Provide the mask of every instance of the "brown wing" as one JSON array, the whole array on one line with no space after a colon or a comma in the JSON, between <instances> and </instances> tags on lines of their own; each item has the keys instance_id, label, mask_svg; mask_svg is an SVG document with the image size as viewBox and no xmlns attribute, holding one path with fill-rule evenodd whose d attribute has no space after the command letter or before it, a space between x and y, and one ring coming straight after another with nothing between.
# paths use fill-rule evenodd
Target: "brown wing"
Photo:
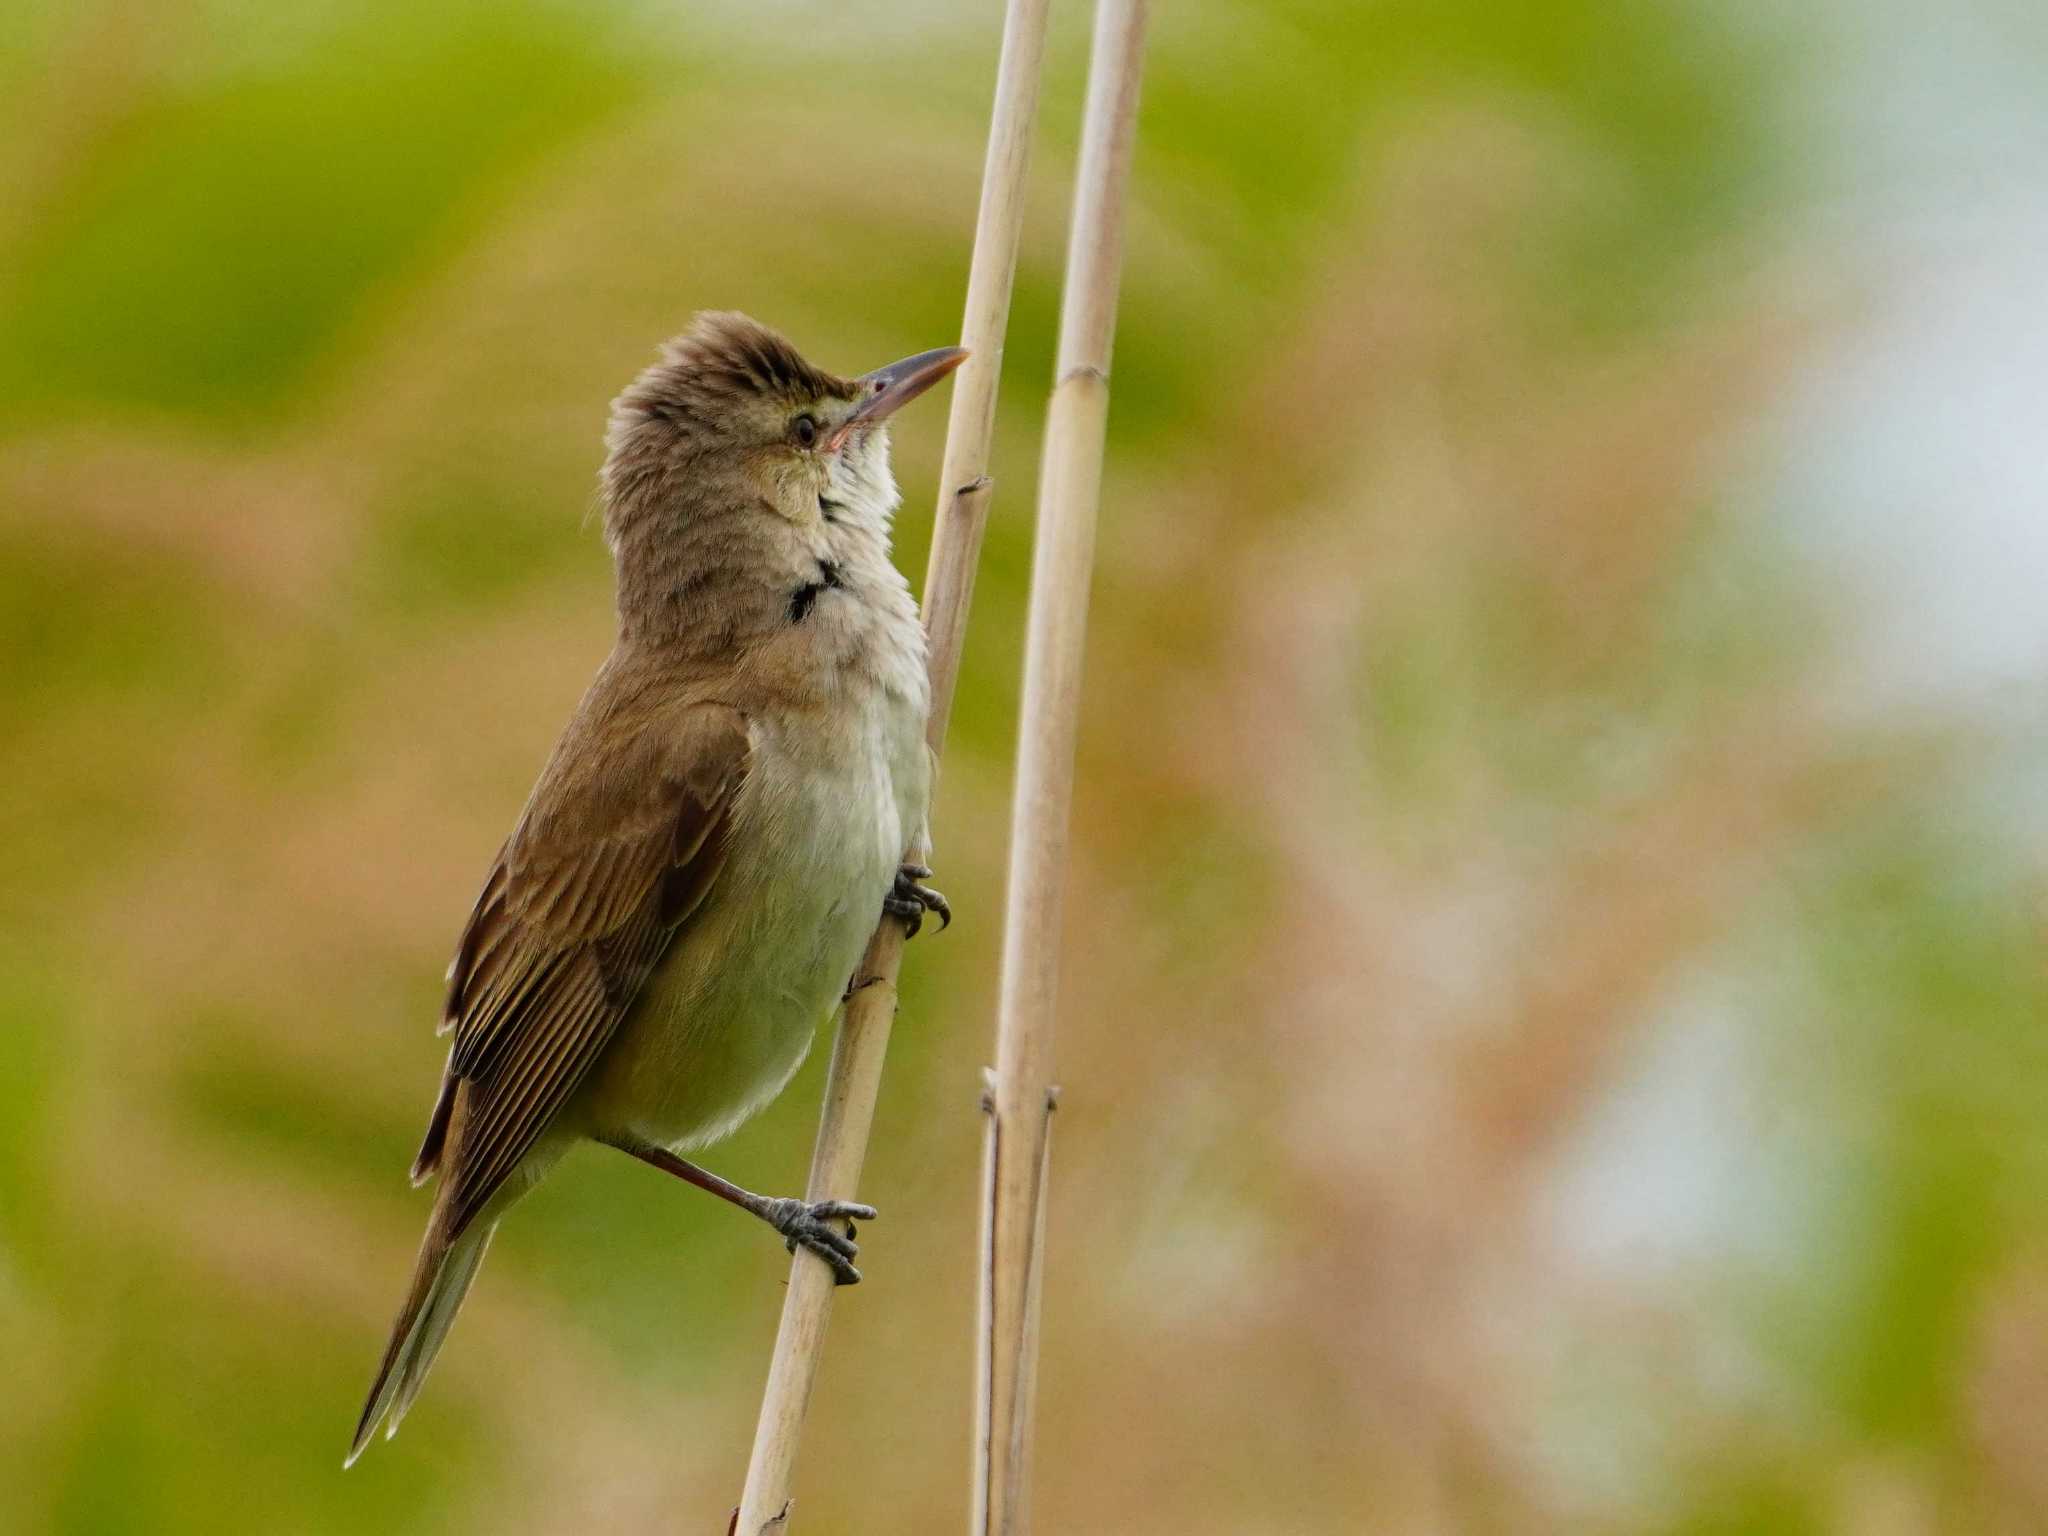
<instances>
[{"instance_id":1,"label":"brown wing","mask_svg":"<svg viewBox=\"0 0 2048 1536\"><path fill-rule=\"evenodd\" d=\"M725 860L732 807L748 762L745 718L723 706L703 705L651 726L597 763L590 754L564 750L544 775L517 830L502 849L464 931L451 972L444 1024L455 1036L439 1101L414 1170L415 1180L440 1173L451 1242L490 1198L597 1059L677 931L700 905ZM452 1146L447 1142L458 1094L464 1107Z\"/></svg>"}]
</instances>

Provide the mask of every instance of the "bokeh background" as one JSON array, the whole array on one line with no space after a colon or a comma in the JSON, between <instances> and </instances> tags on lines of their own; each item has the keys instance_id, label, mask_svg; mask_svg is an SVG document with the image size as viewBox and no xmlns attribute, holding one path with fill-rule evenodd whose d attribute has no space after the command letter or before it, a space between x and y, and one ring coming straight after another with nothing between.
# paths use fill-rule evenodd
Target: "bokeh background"
<instances>
[{"instance_id":1,"label":"bokeh background","mask_svg":"<svg viewBox=\"0 0 2048 1536\"><path fill-rule=\"evenodd\" d=\"M2047 12L2031 2L1669 0L1182 0L1158 7L1132 218L1074 837L1038 1466L1039 1529L1096 1532L2018 1532L2048 1530L2048 802ZM403 1176L442 1058L432 1033L442 966L484 867L609 637L609 570L590 515L605 402L699 306L745 307L847 371L955 337L998 37L997 5L14 0L0 39L0 1530L43 1533L721 1531L739 1487L787 1258L745 1220L616 1156L584 1153L515 1214L406 1432L344 1476L339 1461L426 1208ZM1061 2L1005 377L996 503L936 825L955 927L914 947L866 1196L885 1209L836 1319L799 1476L798 1528L824 1534L959 1530L965 1507L981 1065L988 1055L1036 458L1085 56L1085 9ZM753 1187L794 1191L806 1167L823 1051L777 1107L707 1161ZM898 427L902 562L922 573L944 406L925 404Z\"/></svg>"}]
</instances>

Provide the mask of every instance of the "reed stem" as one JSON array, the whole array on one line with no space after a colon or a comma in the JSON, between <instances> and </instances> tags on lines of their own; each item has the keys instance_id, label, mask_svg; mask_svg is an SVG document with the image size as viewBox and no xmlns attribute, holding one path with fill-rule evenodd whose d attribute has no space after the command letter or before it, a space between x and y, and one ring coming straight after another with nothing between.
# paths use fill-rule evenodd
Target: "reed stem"
<instances>
[{"instance_id":1,"label":"reed stem","mask_svg":"<svg viewBox=\"0 0 2048 1536\"><path fill-rule=\"evenodd\" d=\"M932 693L928 740L936 760L945 738L993 483L988 468L1006 329L1022 225L1031 141L1039 95L1049 0L1009 0L961 336L971 355L956 374L923 605ZM856 1197L878 1097L881 1073L895 1011L904 933L899 919L883 918L869 944L835 1037L808 1189L810 1200ZM795 1254L734 1531L750 1536L787 1529L800 1431L819 1365L836 1287L831 1268L813 1254ZM923 859L926 849L913 845L905 858Z\"/></svg>"},{"instance_id":2,"label":"reed stem","mask_svg":"<svg viewBox=\"0 0 2048 1536\"><path fill-rule=\"evenodd\" d=\"M1057 972L1086 626L1109 398L1110 367L1147 13L1146 0L1099 0L1067 261L1059 352L1044 445L1024 680L998 1024L985 1168L980 1366L977 1385L977 1460L971 1530L978 1536L1021 1536L1028 1528L1032 1421L1036 1384L1051 1116Z\"/></svg>"}]
</instances>

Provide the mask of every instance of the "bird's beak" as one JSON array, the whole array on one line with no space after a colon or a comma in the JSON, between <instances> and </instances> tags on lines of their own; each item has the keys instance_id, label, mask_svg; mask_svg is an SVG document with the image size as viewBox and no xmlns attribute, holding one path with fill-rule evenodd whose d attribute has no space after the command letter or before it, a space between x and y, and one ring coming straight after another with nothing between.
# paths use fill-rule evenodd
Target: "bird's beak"
<instances>
[{"instance_id":1,"label":"bird's beak","mask_svg":"<svg viewBox=\"0 0 2048 1536\"><path fill-rule=\"evenodd\" d=\"M883 420L956 369L970 355L964 347L945 347L915 354L864 375L857 381L863 397L851 415L827 438L823 446L827 452L838 450L853 430Z\"/></svg>"}]
</instances>

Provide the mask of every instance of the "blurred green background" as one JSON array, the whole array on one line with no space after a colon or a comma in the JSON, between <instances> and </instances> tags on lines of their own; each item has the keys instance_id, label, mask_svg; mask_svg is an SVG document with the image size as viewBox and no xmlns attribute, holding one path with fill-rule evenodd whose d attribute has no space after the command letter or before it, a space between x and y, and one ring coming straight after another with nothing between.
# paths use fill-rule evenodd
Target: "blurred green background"
<instances>
[{"instance_id":1,"label":"blurred green background","mask_svg":"<svg viewBox=\"0 0 2048 1536\"><path fill-rule=\"evenodd\" d=\"M2048 1529L2048 902L2048 326L2037 292L2048 219L2048 31L2038 7L1472 0L1177 0L1156 14L1120 338L1072 868L1036 1508L1043 1531L2013 1533ZM590 518L605 402L698 307L744 307L846 372L955 338L1000 18L978 6L17 0L0 33L0 1310L0 1530L44 1533L721 1531L740 1484L787 1258L745 1220L614 1155L582 1154L515 1214L406 1432L344 1476L339 1461L425 1214L403 1175L436 1080L439 976L478 879L609 637L609 570ZM799 1471L799 1530L956 1531L965 1511L981 1062L988 1056L1035 469L1086 45L1085 9L1060 3L1002 399L996 502L936 824L953 930L914 946L869 1181L868 1284L842 1297ZM773 1110L706 1161L752 1187L794 1192L805 1170L823 1051ZM944 410L924 405L897 429L903 566L922 573Z\"/></svg>"}]
</instances>

